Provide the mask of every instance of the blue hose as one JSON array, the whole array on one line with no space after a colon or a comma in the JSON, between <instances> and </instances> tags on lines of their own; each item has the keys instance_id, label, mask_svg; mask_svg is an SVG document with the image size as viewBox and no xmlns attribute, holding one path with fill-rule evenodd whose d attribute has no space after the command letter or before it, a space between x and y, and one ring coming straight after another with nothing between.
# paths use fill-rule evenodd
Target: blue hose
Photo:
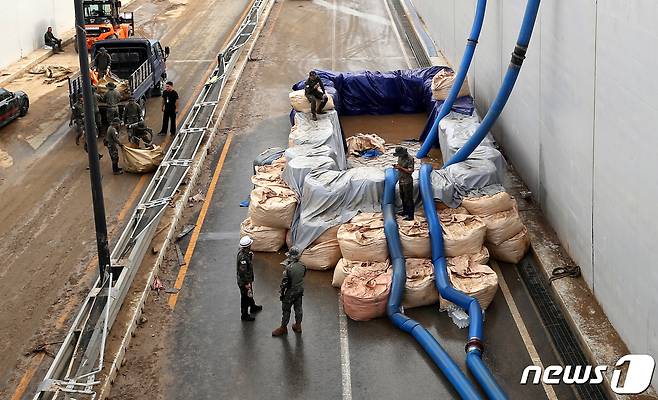
<instances>
[{"instance_id":1,"label":"blue hose","mask_svg":"<svg viewBox=\"0 0 658 400\"><path fill-rule=\"evenodd\" d=\"M443 373L458 393L462 399L480 399L480 396L472 384L465 376L458 366L430 333L420 324L402 313L401 304L406 282L406 266L401 245L395 211L395 189L399 173L390 167L386 172L384 195L382 206L385 224L385 233L390 256L393 267L392 285L387 304L387 314L392 323L401 330L411 335L417 341Z\"/></svg>"},{"instance_id":2,"label":"blue hose","mask_svg":"<svg viewBox=\"0 0 658 400\"><path fill-rule=\"evenodd\" d=\"M457 75L456 76L452 87L447 97L441 106L432 126L426 137L424 142L416 157L421 159L427 156L437 139L438 127L440 122L450 111L465 80L473 58L482 27L484 19L486 7L486 0L478 0L476 11L472 27Z\"/></svg>"},{"instance_id":3,"label":"blue hose","mask_svg":"<svg viewBox=\"0 0 658 400\"><path fill-rule=\"evenodd\" d=\"M528 47L538 12L540 0L528 0L523 21L514 51L512 55L511 61L500 89L485 117L476 131L463 147L444 164L444 168L450 165L466 160L487 135L501 113L513 89L520 72L521 67Z\"/></svg>"},{"instance_id":4,"label":"blue hose","mask_svg":"<svg viewBox=\"0 0 658 400\"><path fill-rule=\"evenodd\" d=\"M432 254L432 261L435 267L436 285L442 297L467 311L470 319L469 330L469 339L466 346L467 355L466 360L467 366L489 399L503 400L508 398L487 367L481 359L481 355L483 348L483 321L481 307L476 299L461 292L452 287L449 281L443 241L441 225L436 211L431 183L432 166L428 164L422 164L420 172L420 190L426 217L428 223Z\"/></svg>"}]
</instances>

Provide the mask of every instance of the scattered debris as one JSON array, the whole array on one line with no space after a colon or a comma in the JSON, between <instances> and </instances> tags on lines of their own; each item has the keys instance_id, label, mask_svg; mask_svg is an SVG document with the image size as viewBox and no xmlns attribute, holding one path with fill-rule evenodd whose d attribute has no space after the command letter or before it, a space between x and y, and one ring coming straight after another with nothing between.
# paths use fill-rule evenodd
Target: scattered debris
<instances>
[{"instance_id":1,"label":"scattered debris","mask_svg":"<svg viewBox=\"0 0 658 400\"><path fill-rule=\"evenodd\" d=\"M571 277L576 278L581 276L581 270L579 266L566 266L562 267L557 267L552 270L551 275L549 282L551 285L553 281L559 279L566 277Z\"/></svg>"},{"instance_id":2,"label":"scattered debris","mask_svg":"<svg viewBox=\"0 0 658 400\"><path fill-rule=\"evenodd\" d=\"M526 191L524 190L519 192L521 198L525 200L526 200L532 197L532 192L530 191Z\"/></svg>"},{"instance_id":3,"label":"scattered debris","mask_svg":"<svg viewBox=\"0 0 658 400\"><path fill-rule=\"evenodd\" d=\"M61 82L67 79L73 72L71 68L60 65L55 65L39 64L27 71L31 74L39 75L41 74L45 75L47 79L44 80L44 83L48 84L57 83Z\"/></svg>"},{"instance_id":4,"label":"scattered debris","mask_svg":"<svg viewBox=\"0 0 658 400\"><path fill-rule=\"evenodd\" d=\"M160 290L164 290L165 288L164 284L161 281L158 277L155 277L151 285L151 289L154 290L159 293Z\"/></svg>"},{"instance_id":5,"label":"scattered debris","mask_svg":"<svg viewBox=\"0 0 658 400\"><path fill-rule=\"evenodd\" d=\"M43 343L34 347L24 354L25 356L29 356L34 354L43 353L53 358L55 357L55 354L51 352L51 351L47 349L47 346L58 344L62 344L64 342L62 341L58 341L56 342Z\"/></svg>"},{"instance_id":6,"label":"scattered debris","mask_svg":"<svg viewBox=\"0 0 658 400\"><path fill-rule=\"evenodd\" d=\"M165 293L170 294L175 294L179 292L179 289L173 288L169 288L165 290Z\"/></svg>"},{"instance_id":7,"label":"scattered debris","mask_svg":"<svg viewBox=\"0 0 658 400\"><path fill-rule=\"evenodd\" d=\"M185 227L184 225L182 232L178 235L177 236L175 240L177 242L190 233L194 229L196 225L186 225Z\"/></svg>"},{"instance_id":8,"label":"scattered debris","mask_svg":"<svg viewBox=\"0 0 658 400\"><path fill-rule=\"evenodd\" d=\"M199 202L203 202L205 199L205 197L202 192L198 192L196 195L189 197L189 202L192 203L191 205L192 207L193 203Z\"/></svg>"},{"instance_id":9,"label":"scattered debris","mask_svg":"<svg viewBox=\"0 0 658 400\"><path fill-rule=\"evenodd\" d=\"M141 325L147 322L148 322L148 321L147 317L146 317L142 315L139 320L139 325Z\"/></svg>"},{"instance_id":10,"label":"scattered debris","mask_svg":"<svg viewBox=\"0 0 658 400\"><path fill-rule=\"evenodd\" d=\"M185 262L183 254L179 245L177 244L175 245L177 257L178 259L178 263L179 267L185 265Z\"/></svg>"}]
</instances>

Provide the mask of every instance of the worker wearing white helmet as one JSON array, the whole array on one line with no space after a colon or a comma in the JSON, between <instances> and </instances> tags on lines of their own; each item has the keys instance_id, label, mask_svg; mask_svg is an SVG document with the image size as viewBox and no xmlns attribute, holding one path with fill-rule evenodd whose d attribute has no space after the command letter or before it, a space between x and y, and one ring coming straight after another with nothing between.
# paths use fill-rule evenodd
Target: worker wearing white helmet
<instances>
[{"instance_id":1,"label":"worker wearing white helmet","mask_svg":"<svg viewBox=\"0 0 658 400\"><path fill-rule=\"evenodd\" d=\"M240 249L237 256L237 283L240 290L241 298L241 319L244 321L254 321L255 319L252 314L262 310L262 306L256 304L253 298L253 287L254 275L252 262L253 260L253 253L250 246L254 242L249 236L245 236L240 239Z\"/></svg>"}]
</instances>

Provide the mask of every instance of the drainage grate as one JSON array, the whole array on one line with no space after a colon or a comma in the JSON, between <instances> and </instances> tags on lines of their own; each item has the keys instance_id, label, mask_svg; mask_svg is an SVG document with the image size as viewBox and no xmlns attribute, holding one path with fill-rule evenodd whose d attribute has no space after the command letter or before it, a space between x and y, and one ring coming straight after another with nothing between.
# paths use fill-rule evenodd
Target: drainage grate
<instances>
[{"instance_id":1,"label":"drainage grate","mask_svg":"<svg viewBox=\"0 0 658 400\"><path fill-rule=\"evenodd\" d=\"M545 326L560 357L565 365L577 365L586 366L588 362L578 343L576 338L570 329L561 310L555 302L547 286L546 281L539 275L530 255L528 256L516 266L525 284ZM574 387L582 400L604 400L609 399L601 385L581 384Z\"/></svg>"},{"instance_id":2,"label":"drainage grate","mask_svg":"<svg viewBox=\"0 0 658 400\"><path fill-rule=\"evenodd\" d=\"M399 31L404 34L406 40L410 47L419 66L423 68L433 66L425 50L422 45L420 40L407 15L403 6L399 0L387 0L388 4L394 11L394 17L395 23Z\"/></svg>"}]
</instances>

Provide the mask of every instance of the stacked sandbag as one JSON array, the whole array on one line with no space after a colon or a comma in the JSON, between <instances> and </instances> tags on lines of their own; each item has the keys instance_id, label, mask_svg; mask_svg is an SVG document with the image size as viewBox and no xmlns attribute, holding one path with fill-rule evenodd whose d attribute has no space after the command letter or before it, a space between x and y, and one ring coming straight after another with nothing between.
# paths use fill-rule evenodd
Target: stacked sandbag
<instances>
[{"instance_id":1,"label":"stacked sandbag","mask_svg":"<svg viewBox=\"0 0 658 400\"><path fill-rule=\"evenodd\" d=\"M450 259L447 266L449 279L454 288L464 293L477 299L482 309L486 309L493 299L498 287L498 279L496 273L486 265L475 262L471 256L464 255ZM440 309L447 309L453 304L442 298L440 298Z\"/></svg>"},{"instance_id":2,"label":"stacked sandbag","mask_svg":"<svg viewBox=\"0 0 658 400\"><path fill-rule=\"evenodd\" d=\"M454 83L456 73L451 69L447 68L440 71L433 77L431 86L433 98L437 100L445 100L447 97ZM457 97L469 96L470 93L467 80L465 79Z\"/></svg>"},{"instance_id":3,"label":"stacked sandbag","mask_svg":"<svg viewBox=\"0 0 658 400\"><path fill-rule=\"evenodd\" d=\"M398 216L397 220L399 231L399 235L404 256L407 258L431 258L431 247L427 220L422 216L416 215L414 220L408 222L405 218Z\"/></svg>"},{"instance_id":4,"label":"stacked sandbag","mask_svg":"<svg viewBox=\"0 0 658 400\"><path fill-rule=\"evenodd\" d=\"M349 223L344 224L339 228L337 236L343 258L354 261L366 261L383 262L388 259L388 249L384 229L383 215L380 213L361 213L351 219Z\"/></svg>"},{"instance_id":5,"label":"stacked sandbag","mask_svg":"<svg viewBox=\"0 0 658 400\"><path fill-rule=\"evenodd\" d=\"M342 257L340 247L337 238L337 233L340 226L335 226L326 231L308 247L303 251L300 260L308 269L315 270L326 270L334 268L341 258Z\"/></svg>"},{"instance_id":6,"label":"stacked sandbag","mask_svg":"<svg viewBox=\"0 0 658 400\"><path fill-rule=\"evenodd\" d=\"M406 277L405 290L402 304L405 309L430 305L439 302L439 292L435 285L435 281L434 268L430 259L408 258L406 261Z\"/></svg>"},{"instance_id":7,"label":"stacked sandbag","mask_svg":"<svg viewBox=\"0 0 658 400\"><path fill-rule=\"evenodd\" d=\"M264 252L276 252L283 247L286 237L286 229L273 228L264 226L258 226L253 224L251 218L247 218L242 222L240 232L241 236L249 236L253 241L251 247L253 251Z\"/></svg>"},{"instance_id":8,"label":"stacked sandbag","mask_svg":"<svg viewBox=\"0 0 658 400\"><path fill-rule=\"evenodd\" d=\"M443 234L444 248L446 257L454 257L467 254L472 254L480 252L483 245L487 231L487 227L479 217L461 214L446 215L441 217L441 223Z\"/></svg>"},{"instance_id":9,"label":"stacked sandbag","mask_svg":"<svg viewBox=\"0 0 658 400\"><path fill-rule=\"evenodd\" d=\"M285 188L288 187L282 178L282 174L287 164L285 157L280 157L269 165L257 166L255 168L256 173L252 176L251 180L255 187L277 186Z\"/></svg>"},{"instance_id":10,"label":"stacked sandbag","mask_svg":"<svg viewBox=\"0 0 658 400\"><path fill-rule=\"evenodd\" d=\"M390 270L383 271L380 269L357 267L352 269L351 273L344 281L341 286L341 295L344 311L347 316L356 321L365 321L384 316L386 315L386 306L392 283L392 275Z\"/></svg>"},{"instance_id":11,"label":"stacked sandbag","mask_svg":"<svg viewBox=\"0 0 658 400\"><path fill-rule=\"evenodd\" d=\"M390 267L389 261L387 260L383 262L361 261L352 261L341 258L338 262L334 270L332 282L332 287L340 288L345 279L349 276L354 269L358 267L363 268L367 268L376 270L387 271Z\"/></svg>"},{"instance_id":12,"label":"stacked sandbag","mask_svg":"<svg viewBox=\"0 0 658 400\"><path fill-rule=\"evenodd\" d=\"M292 222L297 204L297 198L294 192L288 188L277 186L265 186L261 187L256 187L250 194L249 215L255 225L283 229L289 229Z\"/></svg>"},{"instance_id":13,"label":"stacked sandbag","mask_svg":"<svg viewBox=\"0 0 658 400\"><path fill-rule=\"evenodd\" d=\"M446 257L447 265L453 265L458 262L459 262L460 258L467 257L472 263L478 264L487 265L490 258L490 254L486 246L482 246L482 248L476 253L462 255L455 257Z\"/></svg>"},{"instance_id":14,"label":"stacked sandbag","mask_svg":"<svg viewBox=\"0 0 658 400\"><path fill-rule=\"evenodd\" d=\"M311 113L311 105L305 95L304 89L295 91L289 93L289 97L291 105L295 111L300 112L307 113ZM329 94L327 94L328 100L326 104L323 108L323 110L333 110L335 106L334 107L333 97Z\"/></svg>"},{"instance_id":15,"label":"stacked sandbag","mask_svg":"<svg viewBox=\"0 0 658 400\"><path fill-rule=\"evenodd\" d=\"M445 217L450 216L456 214L470 215L471 214L465 207L461 206L455 208L451 208L442 203L439 200L436 204L436 208L438 213L440 217Z\"/></svg>"},{"instance_id":16,"label":"stacked sandbag","mask_svg":"<svg viewBox=\"0 0 658 400\"><path fill-rule=\"evenodd\" d=\"M370 150L377 150L382 153L386 153L385 140L379 136L375 134L370 134L358 133L357 135L346 138L347 148L347 153L351 155L355 154L359 155L364 152Z\"/></svg>"},{"instance_id":17,"label":"stacked sandbag","mask_svg":"<svg viewBox=\"0 0 658 400\"><path fill-rule=\"evenodd\" d=\"M530 244L527 231L520 218L515 200L499 186L493 186L466 196L462 201L462 206L469 210L472 214L480 216L487 228L486 237L486 245L495 259L506 262L513 263L519 262L527 252Z\"/></svg>"}]
</instances>

